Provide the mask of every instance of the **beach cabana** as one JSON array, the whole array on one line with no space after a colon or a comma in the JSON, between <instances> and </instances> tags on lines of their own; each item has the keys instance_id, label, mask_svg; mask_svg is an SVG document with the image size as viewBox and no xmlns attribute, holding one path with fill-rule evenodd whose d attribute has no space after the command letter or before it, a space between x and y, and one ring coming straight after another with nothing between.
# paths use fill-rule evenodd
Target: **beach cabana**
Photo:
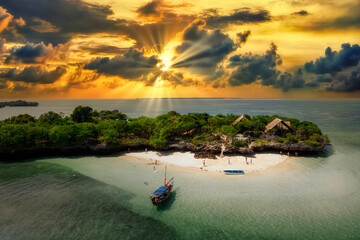
<instances>
[{"instance_id":1,"label":"beach cabana","mask_svg":"<svg viewBox=\"0 0 360 240\"><path fill-rule=\"evenodd\" d=\"M250 120L248 119L247 119L245 115L242 115L238 117L232 124L233 125L237 124L239 122L244 119L248 121Z\"/></svg>"},{"instance_id":2,"label":"beach cabana","mask_svg":"<svg viewBox=\"0 0 360 240\"><path fill-rule=\"evenodd\" d=\"M290 127L290 121L286 121L286 122L278 118L276 118L265 127L265 132L267 132L276 127L294 132L296 131L294 130Z\"/></svg>"}]
</instances>

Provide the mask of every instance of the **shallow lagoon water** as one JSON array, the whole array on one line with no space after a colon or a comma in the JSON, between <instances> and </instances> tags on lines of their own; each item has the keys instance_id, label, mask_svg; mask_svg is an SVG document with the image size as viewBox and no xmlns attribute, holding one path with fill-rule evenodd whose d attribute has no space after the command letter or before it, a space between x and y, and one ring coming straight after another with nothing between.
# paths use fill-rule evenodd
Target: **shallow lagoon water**
<instances>
[{"instance_id":1,"label":"shallow lagoon water","mask_svg":"<svg viewBox=\"0 0 360 240\"><path fill-rule=\"evenodd\" d=\"M159 237L173 239L357 239L360 234L360 101L356 100L209 100L179 100L173 100L173 106L181 106L179 112L241 113L248 112L252 115L277 113L281 115L314 121L330 138L333 145L327 154L315 157L305 157L293 158L275 167L254 175L236 176L225 177L207 173L168 167L168 175L175 176L175 187L171 199L158 210L150 204L149 195L162 183L163 169L159 168L159 173L153 173L152 166L144 162L121 156L61 158L37 159L31 162L0 165L0 234L3 239L98 239L153 239ZM159 112L160 113L170 110L166 98ZM188 105L188 101L192 101L188 110L184 109ZM144 111L139 111L137 115L142 115Z\"/></svg>"}]
</instances>

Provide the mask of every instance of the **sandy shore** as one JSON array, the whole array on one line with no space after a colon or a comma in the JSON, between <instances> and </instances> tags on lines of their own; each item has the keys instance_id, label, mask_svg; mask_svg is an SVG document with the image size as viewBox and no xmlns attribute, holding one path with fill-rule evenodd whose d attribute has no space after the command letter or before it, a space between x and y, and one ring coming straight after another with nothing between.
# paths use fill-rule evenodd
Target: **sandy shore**
<instances>
[{"instance_id":1,"label":"sandy shore","mask_svg":"<svg viewBox=\"0 0 360 240\"><path fill-rule=\"evenodd\" d=\"M289 158L285 155L281 156L280 154L268 153L259 153L255 154L250 157L247 157L248 164L246 164L246 160L244 156L236 155L229 156L225 156L222 158L217 157L217 159L198 159L194 158L194 154L189 152L161 152L149 151L147 152L134 152L125 154L125 155L137 158L155 163L156 159L158 164L164 163L171 164L176 166L197 169L200 171L219 172L221 173L225 170L244 170L245 173L249 173L262 171L268 168L279 164ZM205 167L203 166L205 161Z\"/></svg>"}]
</instances>

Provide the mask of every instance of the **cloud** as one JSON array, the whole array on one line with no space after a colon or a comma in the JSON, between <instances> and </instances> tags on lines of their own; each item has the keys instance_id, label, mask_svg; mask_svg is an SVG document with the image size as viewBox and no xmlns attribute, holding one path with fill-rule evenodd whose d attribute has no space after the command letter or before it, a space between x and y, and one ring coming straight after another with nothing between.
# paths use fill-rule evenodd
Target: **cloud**
<instances>
[{"instance_id":1,"label":"cloud","mask_svg":"<svg viewBox=\"0 0 360 240\"><path fill-rule=\"evenodd\" d=\"M0 33L7 28L9 24L13 17L12 15L8 13L6 9L5 9L0 6Z\"/></svg>"},{"instance_id":2,"label":"cloud","mask_svg":"<svg viewBox=\"0 0 360 240\"><path fill-rule=\"evenodd\" d=\"M331 82L331 85L327 90L346 92L360 91L360 68L357 69L348 74L340 74L337 78L337 79Z\"/></svg>"},{"instance_id":3,"label":"cloud","mask_svg":"<svg viewBox=\"0 0 360 240\"><path fill-rule=\"evenodd\" d=\"M182 31L188 22L186 15L178 18L173 16L172 20L167 18L155 23L151 23L142 25L135 23L130 24L125 27L120 32L128 37L126 38L132 39L136 41L134 47L140 49L144 47L148 50L154 50L160 53L164 50L163 49L170 40L175 37L176 34Z\"/></svg>"},{"instance_id":4,"label":"cloud","mask_svg":"<svg viewBox=\"0 0 360 240\"><path fill-rule=\"evenodd\" d=\"M161 9L162 1L163 0L155 0L153 1L152 1L143 5L136 10L139 16L144 17L154 17L156 18L161 17L162 13Z\"/></svg>"},{"instance_id":5,"label":"cloud","mask_svg":"<svg viewBox=\"0 0 360 240\"><path fill-rule=\"evenodd\" d=\"M248 31L244 31L243 33L237 33L237 36L239 40L239 45L244 45L247 41L248 37L251 35L251 31L250 30L246 30Z\"/></svg>"},{"instance_id":6,"label":"cloud","mask_svg":"<svg viewBox=\"0 0 360 240\"><path fill-rule=\"evenodd\" d=\"M79 46L79 49L83 51L89 52L89 53L94 55L103 54L107 54L114 55L123 54L128 51L128 48L122 48L115 46L104 44L97 44L93 45L85 44L87 45L83 45Z\"/></svg>"},{"instance_id":7,"label":"cloud","mask_svg":"<svg viewBox=\"0 0 360 240\"><path fill-rule=\"evenodd\" d=\"M325 51L325 57L321 57L316 59L315 63L312 61L305 63L304 67L307 72L319 74L332 73L343 71L344 69L358 65L360 60L360 46L356 44L352 45L352 46L348 43L343 43L339 52L333 51L329 46Z\"/></svg>"},{"instance_id":8,"label":"cloud","mask_svg":"<svg viewBox=\"0 0 360 240\"><path fill-rule=\"evenodd\" d=\"M265 10L254 10L247 8L240 8L242 9L237 9L233 12L227 15L219 15L217 11L213 9L212 11L208 12L205 13L205 20L207 23L207 27L210 28L224 28L230 25L256 24L271 21L271 17L269 11ZM206 14L210 14L211 15L207 16L206 15Z\"/></svg>"},{"instance_id":9,"label":"cloud","mask_svg":"<svg viewBox=\"0 0 360 240\"><path fill-rule=\"evenodd\" d=\"M75 71L70 76L67 83L65 87L58 88L59 91L67 91L73 88L82 89L86 89L91 87L95 87L92 83L97 80L100 76L101 75L96 73L90 72L92 73L87 73L83 71L83 64L80 64Z\"/></svg>"},{"instance_id":10,"label":"cloud","mask_svg":"<svg viewBox=\"0 0 360 240\"><path fill-rule=\"evenodd\" d=\"M54 32L58 32L61 30L55 26L51 23L45 20L36 17L32 19L32 24L30 28L35 31L37 32L44 33Z\"/></svg>"},{"instance_id":11,"label":"cloud","mask_svg":"<svg viewBox=\"0 0 360 240\"><path fill-rule=\"evenodd\" d=\"M341 12L344 12L342 16L336 17L332 17L330 16L329 18L323 19L317 21L313 21L309 24L298 26L301 30L319 31L338 30L342 31L345 29L359 29L360 27L360 5L357 1L356 5L351 5L345 6L347 7L342 6Z\"/></svg>"},{"instance_id":12,"label":"cloud","mask_svg":"<svg viewBox=\"0 0 360 240\"><path fill-rule=\"evenodd\" d=\"M84 69L94 70L98 73L103 74L109 76L119 76L126 79L136 79L148 74L155 68L159 61L155 56L148 57L144 56L144 52L137 51L131 47L124 55L120 55L112 58L107 57L101 58L97 58L93 60L89 63L85 65Z\"/></svg>"},{"instance_id":13,"label":"cloud","mask_svg":"<svg viewBox=\"0 0 360 240\"><path fill-rule=\"evenodd\" d=\"M303 74L302 69L298 69L294 74L292 74L288 72L282 73L277 80L274 85L275 88L281 88L284 90L282 91L287 91L290 89L296 89L303 88L305 85L305 81L303 77ZM310 85L306 85L310 87L312 86ZM314 86L316 85L311 85Z\"/></svg>"},{"instance_id":14,"label":"cloud","mask_svg":"<svg viewBox=\"0 0 360 240\"><path fill-rule=\"evenodd\" d=\"M163 48L167 43L171 39L186 26L189 22L193 20L195 16L183 14L179 15L169 10L173 7L183 7L188 5L177 5L161 4L162 18L155 23L141 24L135 21L112 18L113 12L110 6L106 5L99 5L87 3L82 0L54 0L50 1L36 0L31 1L25 0L18 0L16 1L7 1L2 4L8 11L16 17L20 17L28 24L20 26L14 23L10 29L4 31L4 37L9 42L18 42L23 43L27 42L36 43L44 42L46 44L52 43L55 46L61 43L67 43L75 36L80 34L87 35L99 33L106 33L123 36L128 40L132 39L136 41L134 47L139 48L145 47L149 50L153 48Z\"/></svg>"},{"instance_id":15,"label":"cloud","mask_svg":"<svg viewBox=\"0 0 360 240\"><path fill-rule=\"evenodd\" d=\"M271 43L270 48L264 55L254 55L250 53L243 55L235 55L230 58L230 64L226 67L231 68L236 68L232 72L228 80L230 86L238 86L252 83L260 79L261 84L267 86L271 85L275 85L277 78L280 74L280 71L276 69L276 66L281 65L282 61L280 57L277 53L277 46L273 43Z\"/></svg>"},{"instance_id":16,"label":"cloud","mask_svg":"<svg viewBox=\"0 0 360 240\"><path fill-rule=\"evenodd\" d=\"M316 82L321 83L328 83L332 81L332 78L321 75L316 78Z\"/></svg>"},{"instance_id":17,"label":"cloud","mask_svg":"<svg viewBox=\"0 0 360 240\"><path fill-rule=\"evenodd\" d=\"M184 42L176 47L176 53L178 54L173 61L174 63L172 67L179 68L190 68L195 73L208 75L210 71L214 71L219 63L230 53L236 50L238 46L228 35L223 33L219 30L210 31L203 29L206 24L204 20L196 20L188 26L183 33L182 38Z\"/></svg>"},{"instance_id":18,"label":"cloud","mask_svg":"<svg viewBox=\"0 0 360 240\"><path fill-rule=\"evenodd\" d=\"M114 13L108 5L99 5L87 3L81 0L54 0L50 1L36 0L31 1L25 0L17 0L15 1L4 1L0 4L11 13L15 17L20 17L26 21L27 26L16 26L17 33L21 35L28 41L36 43L41 42L57 44L69 41L74 34L90 34L102 32L120 32L128 22L124 20L112 19L108 17ZM19 39L12 37L11 32L7 32L8 41L19 41Z\"/></svg>"},{"instance_id":19,"label":"cloud","mask_svg":"<svg viewBox=\"0 0 360 240\"><path fill-rule=\"evenodd\" d=\"M67 72L65 68L61 66L59 66L55 69L51 71L48 71L46 67L42 66L29 66L31 67L26 67L22 69L12 68L9 70L5 72L0 73L0 79L2 78L11 81L17 81L26 83L43 84L49 84L53 83L58 80Z\"/></svg>"},{"instance_id":20,"label":"cloud","mask_svg":"<svg viewBox=\"0 0 360 240\"><path fill-rule=\"evenodd\" d=\"M53 0L51 1L35 0L30 1L26 0L17 0L15 1L3 1L2 6L15 16L24 18L26 22L38 23L39 19L61 29L62 33L95 33L101 31L113 30L119 22L116 20L107 19L113 12L109 6L90 4L80 0Z\"/></svg>"},{"instance_id":21,"label":"cloud","mask_svg":"<svg viewBox=\"0 0 360 240\"><path fill-rule=\"evenodd\" d=\"M310 14L306 11L304 10L300 10L302 11L294 12L290 15L301 16L306 16Z\"/></svg>"},{"instance_id":22,"label":"cloud","mask_svg":"<svg viewBox=\"0 0 360 240\"><path fill-rule=\"evenodd\" d=\"M6 50L5 46L6 40L1 38L0 39L0 55L1 57L2 53L4 53Z\"/></svg>"},{"instance_id":23,"label":"cloud","mask_svg":"<svg viewBox=\"0 0 360 240\"><path fill-rule=\"evenodd\" d=\"M10 50L10 55L6 59L4 63L7 64L19 64L17 63L31 64L46 63L50 59L65 59L66 55L69 45L65 45L59 44L58 46L54 47L50 44L46 46L43 42L39 44L27 44L21 47L15 47Z\"/></svg>"}]
</instances>

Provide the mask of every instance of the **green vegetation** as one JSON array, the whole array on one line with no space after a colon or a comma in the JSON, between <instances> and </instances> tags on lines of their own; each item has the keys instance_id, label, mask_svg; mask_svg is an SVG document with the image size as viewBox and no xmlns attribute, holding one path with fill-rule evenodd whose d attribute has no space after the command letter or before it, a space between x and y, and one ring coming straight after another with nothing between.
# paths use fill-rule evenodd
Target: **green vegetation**
<instances>
[{"instance_id":1,"label":"green vegetation","mask_svg":"<svg viewBox=\"0 0 360 240\"><path fill-rule=\"evenodd\" d=\"M94 111L91 107L77 106L70 116L65 116L61 113L49 112L43 114L37 119L27 114L15 116L0 122L0 153L12 153L26 149L40 149L52 147L57 148L81 145L93 145L101 143L105 143L111 146L123 146L140 142L156 148L165 148L170 142L181 141L192 143L196 146L206 144L219 145L223 144L235 147L247 147L253 142L260 144L268 143L285 144L291 144L300 143L315 147L320 147L329 140L327 136L322 134L320 129L314 124L310 122L276 116L257 116L251 117L246 115L247 119L242 120L234 125L231 124L239 116L231 114L225 115L220 114L212 116L206 113L191 113L183 115L173 111L160 115L155 118L150 118L143 116L135 118L129 118L123 113L116 111ZM265 126L276 118L280 118L285 121L290 121L293 131L277 127L265 134Z\"/></svg>"},{"instance_id":2,"label":"green vegetation","mask_svg":"<svg viewBox=\"0 0 360 240\"><path fill-rule=\"evenodd\" d=\"M234 141L230 144L236 147L248 147L248 143L244 141Z\"/></svg>"}]
</instances>

